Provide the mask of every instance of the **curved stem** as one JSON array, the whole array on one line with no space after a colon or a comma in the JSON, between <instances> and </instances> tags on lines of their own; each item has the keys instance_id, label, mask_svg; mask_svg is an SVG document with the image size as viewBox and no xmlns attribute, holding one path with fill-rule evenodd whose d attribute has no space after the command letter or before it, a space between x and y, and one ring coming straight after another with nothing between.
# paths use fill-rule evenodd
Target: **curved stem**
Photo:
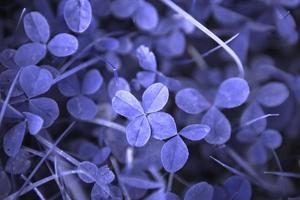
<instances>
[{"instance_id":1,"label":"curved stem","mask_svg":"<svg viewBox=\"0 0 300 200\"><path fill-rule=\"evenodd\" d=\"M170 173L169 176L167 186L167 190L165 191L170 192L171 191L173 183L174 175L174 173Z\"/></svg>"},{"instance_id":2,"label":"curved stem","mask_svg":"<svg viewBox=\"0 0 300 200\"><path fill-rule=\"evenodd\" d=\"M241 61L235 52L223 41L211 31L194 18L188 13L181 8L176 4L170 0L159 0L162 2L170 8L182 16L188 21L198 28L199 29L216 42L223 48L227 51L227 52L234 60L238 68L239 72L239 76L242 78L244 78L244 69L243 65Z\"/></svg>"},{"instance_id":3,"label":"curved stem","mask_svg":"<svg viewBox=\"0 0 300 200\"><path fill-rule=\"evenodd\" d=\"M58 70L62 73L68 69L77 59L81 58L84 54L85 53L89 50L94 46L103 40L103 37L99 38L93 41L89 44L80 52L73 57ZM104 37L107 37L116 35L122 33L126 32L124 31L118 31L104 35Z\"/></svg>"},{"instance_id":4,"label":"curved stem","mask_svg":"<svg viewBox=\"0 0 300 200\"><path fill-rule=\"evenodd\" d=\"M89 121L85 121L87 122L103 126L114 129L123 133L125 133L126 128L123 126L117 123L103 119L99 118L94 119Z\"/></svg>"},{"instance_id":5,"label":"curved stem","mask_svg":"<svg viewBox=\"0 0 300 200\"><path fill-rule=\"evenodd\" d=\"M59 155L64 158L71 163L76 166L77 166L81 163L80 162L68 154L64 152L64 151L57 147L54 147L53 151L54 151ZM37 135L36 138L38 141L49 149L51 149L53 146L54 145L42 137Z\"/></svg>"},{"instance_id":6,"label":"curved stem","mask_svg":"<svg viewBox=\"0 0 300 200\"><path fill-rule=\"evenodd\" d=\"M10 87L4 102L3 102L0 114L0 126L1 128L2 121L5 114L6 109L8 105L10 98L15 87L19 76L21 71L21 69L19 69Z\"/></svg>"},{"instance_id":7,"label":"curved stem","mask_svg":"<svg viewBox=\"0 0 300 200\"><path fill-rule=\"evenodd\" d=\"M242 177L246 177L245 174L244 174L236 169L224 163L217 159L212 156L208 156L223 167L225 168L234 174Z\"/></svg>"},{"instance_id":8,"label":"curved stem","mask_svg":"<svg viewBox=\"0 0 300 200\"><path fill-rule=\"evenodd\" d=\"M262 119L263 119L270 117L277 116L281 115L276 113L274 114L267 114L253 119L245 123L240 127L243 127L248 126Z\"/></svg>"},{"instance_id":9,"label":"curved stem","mask_svg":"<svg viewBox=\"0 0 300 200\"><path fill-rule=\"evenodd\" d=\"M125 197L125 200L131 200L131 199L125 186L120 179L119 174L120 176L120 170L117 162L114 158L110 158L111 163L117 178L119 185L122 190Z\"/></svg>"},{"instance_id":10,"label":"curved stem","mask_svg":"<svg viewBox=\"0 0 300 200\"><path fill-rule=\"evenodd\" d=\"M35 187L33 190L34 190L37 195L40 199L41 200L46 200L43 195L39 190L39 189ZM28 178L23 175L21 175L21 178L24 180L28 180L26 179ZM33 187L33 183L29 181L29 185L32 185Z\"/></svg>"},{"instance_id":11,"label":"curved stem","mask_svg":"<svg viewBox=\"0 0 300 200\"><path fill-rule=\"evenodd\" d=\"M69 133L71 129L72 129L76 122L72 122L67 128L58 138L52 146L53 147L49 148L47 152L42 158L32 171L21 187L19 191L19 195L25 187L30 181L31 179L42 165L47 158L54 150L54 149L67 133ZM18 198L18 193L17 196Z\"/></svg>"},{"instance_id":12,"label":"curved stem","mask_svg":"<svg viewBox=\"0 0 300 200\"><path fill-rule=\"evenodd\" d=\"M30 185L24 188L20 195L23 195L32 190L44 184L57 178L57 175L54 174L54 175L49 176L38 181L33 183ZM82 173L81 171L77 170L69 170L71 171L66 171L60 174L60 177L75 174ZM6 200L14 200L19 192L20 191L18 191L3 199Z\"/></svg>"},{"instance_id":13,"label":"curved stem","mask_svg":"<svg viewBox=\"0 0 300 200\"><path fill-rule=\"evenodd\" d=\"M275 171L267 171L265 172L264 173L264 174L268 174L272 175L281 176L285 177L294 178L300 179L300 174L291 172L287 172Z\"/></svg>"},{"instance_id":14,"label":"curved stem","mask_svg":"<svg viewBox=\"0 0 300 200\"><path fill-rule=\"evenodd\" d=\"M101 57L96 57L94 58L93 58L79 65L64 73L59 76L58 77L54 79L53 83L52 83L53 85L62 80L71 76L79 71L84 69L98 62L99 61L103 60L102 59Z\"/></svg>"}]
</instances>

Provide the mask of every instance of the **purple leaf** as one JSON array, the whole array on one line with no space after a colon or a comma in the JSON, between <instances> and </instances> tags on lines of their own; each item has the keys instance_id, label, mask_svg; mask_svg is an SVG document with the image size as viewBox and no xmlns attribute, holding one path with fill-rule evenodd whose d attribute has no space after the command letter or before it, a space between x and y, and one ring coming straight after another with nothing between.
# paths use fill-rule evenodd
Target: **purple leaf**
<instances>
[{"instance_id":1,"label":"purple leaf","mask_svg":"<svg viewBox=\"0 0 300 200\"><path fill-rule=\"evenodd\" d=\"M87 161L84 161L79 164L77 169L82 172L80 173L78 173L79 178L86 183L91 183L95 182L95 178L97 175L98 169L96 165L92 163Z\"/></svg>"},{"instance_id":2,"label":"purple leaf","mask_svg":"<svg viewBox=\"0 0 300 200\"><path fill-rule=\"evenodd\" d=\"M129 119L133 119L139 116L144 114L143 108L142 107L140 103L130 92L122 90L121 90L117 92L115 96L112 100L112 106L115 112Z\"/></svg>"},{"instance_id":3,"label":"purple leaf","mask_svg":"<svg viewBox=\"0 0 300 200\"><path fill-rule=\"evenodd\" d=\"M118 91L123 90L130 92L130 87L128 83L124 78L120 77L116 78L118 79L113 78L109 81L108 86L108 92L110 97L113 98L116 94Z\"/></svg>"},{"instance_id":4,"label":"purple leaf","mask_svg":"<svg viewBox=\"0 0 300 200\"><path fill-rule=\"evenodd\" d=\"M238 138L236 139L243 143L247 143L250 144L254 143L257 139L258 135L259 134L252 129L248 128L242 128L237 134L236 137Z\"/></svg>"},{"instance_id":5,"label":"purple leaf","mask_svg":"<svg viewBox=\"0 0 300 200\"><path fill-rule=\"evenodd\" d=\"M69 56L73 54L77 51L78 47L78 40L72 35L65 33L59 33L61 34L57 34L54 38L53 37L50 41L47 46L50 53L58 57L64 57Z\"/></svg>"},{"instance_id":6,"label":"purple leaf","mask_svg":"<svg viewBox=\"0 0 300 200\"><path fill-rule=\"evenodd\" d=\"M282 4L282 5L290 8L294 8L298 6L300 4L300 0L291 0L287 1L283 0L279 0L280 4Z\"/></svg>"},{"instance_id":7,"label":"purple leaf","mask_svg":"<svg viewBox=\"0 0 300 200\"><path fill-rule=\"evenodd\" d=\"M267 154L266 149L263 145L261 141L257 141L257 142L250 146L250 147L247 152L247 156L250 162L257 165L262 165L266 162L268 158L267 159Z\"/></svg>"},{"instance_id":8,"label":"purple leaf","mask_svg":"<svg viewBox=\"0 0 300 200\"><path fill-rule=\"evenodd\" d=\"M99 147L95 144L87 140L82 139L76 140L70 144L70 149L72 149L77 156L79 158L82 160L90 160L96 155L99 150Z\"/></svg>"},{"instance_id":9,"label":"purple leaf","mask_svg":"<svg viewBox=\"0 0 300 200\"><path fill-rule=\"evenodd\" d=\"M82 120L90 120L94 118L96 116L97 112L97 107L95 103L90 98L83 96L77 96L68 100L67 105L67 109L68 111L74 118Z\"/></svg>"},{"instance_id":10,"label":"purple leaf","mask_svg":"<svg viewBox=\"0 0 300 200\"><path fill-rule=\"evenodd\" d=\"M274 18L277 31L280 37L284 39L289 43L291 44L295 44L298 40L298 34L296 30L296 24L295 20L291 14L287 14L288 12L287 10L280 6L277 6L275 10L274 8Z\"/></svg>"},{"instance_id":11,"label":"purple leaf","mask_svg":"<svg viewBox=\"0 0 300 200\"><path fill-rule=\"evenodd\" d=\"M148 87L155 82L156 74L155 72L143 71L137 73L137 79L138 83L142 85L142 86L146 88Z\"/></svg>"},{"instance_id":12,"label":"purple leaf","mask_svg":"<svg viewBox=\"0 0 300 200\"><path fill-rule=\"evenodd\" d=\"M112 2L111 4L111 0L91 0L90 3L91 1L91 6L93 10L93 14L98 17L108 16L110 14L111 10L111 7L110 9Z\"/></svg>"},{"instance_id":13,"label":"purple leaf","mask_svg":"<svg viewBox=\"0 0 300 200\"><path fill-rule=\"evenodd\" d=\"M210 104L209 103L196 89L191 88L188 88L178 91L175 98L176 104L178 107L187 113L192 114L198 114L209 108Z\"/></svg>"},{"instance_id":14,"label":"purple leaf","mask_svg":"<svg viewBox=\"0 0 300 200\"><path fill-rule=\"evenodd\" d=\"M145 200L159 200L157 199L161 200L165 200L165 194L164 189L161 189L157 190L147 197Z\"/></svg>"},{"instance_id":15,"label":"purple leaf","mask_svg":"<svg viewBox=\"0 0 300 200\"><path fill-rule=\"evenodd\" d=\"M85 75L82 82L82 88L81 90L83 94L88 95L93 94L99 90L103 82L103 78L99 71L95 69L91 69L93 70L88 71Z\"/></svg>"},{"instance_id":16,"label":"purple leaf","mask_svg":"<svg viewBox=\"0 0 300 200\"><path fill-rule=\"evenodd\" d=\"M134 21L141 30L150 30L156 27L158 23L159 19L159 17L155 7L151 4L145 1L141 1L143 2L140 2L138 7L135 11L133 18L134 18Z\"/></svg>"},{"instance_id":17,"label":"purple leaf","mask_svg":"<svg viewBox=\"0 0 300 200\"><path fill-rule=\"evenodd\" d=\"M28 38L34 42L38 42L45 43L49 40L50 34L49 25L46 19L41 13L37 12L30 12L24 16L24 28L25 32L28 37Z\"/></svg>"},{"instance_id":18,"label":"purple leaf","mask_svg":"<svg viewBox=\"0 0 300 200\"><path fill-rule=\"evenodd\" d=\"M91 192L91 200L100 200L109 198L111 194L110 195L110 190L108 186L106 185L102 185L94 184L94 185Z\"/></svg>"},{"instance_id":19,"label":"purple leaf","mask_svg":"<svg viewBox=\"0 0 300 200\"><path fill-rule=\"evenodd\" d=\"M73 31L74 32L81 33L85 31L89 26L91 24L92 16L92 11L90 3L88 0L69 0L65 2L63 13L64 11L64 18L69 29Z\"/></svg>"},{"instance_id":20,"label":"purple leaf","mask_svg":"<svg viewBox=\"0 0 300 200\"><path fill-rule=\"evenodd\" d=\"M151 131L149 123L146 117L144 116L139 116L131 121L127 126L126 129L126 135L128 143L133 146L140 147L144 146L148 141L149 140L151 135Z\"/></svg>"},{"instance_id":21,"label":"purple leaf","mask_svg":"<svg viewBox=\"0 0 300 200\"><path fill-rule=\"evenodd\" d=\"M258 92L257 97L257 101L263 105L267 107L273 107L277 106L281 104L287 99L289 95L289 91L287 87L283 84L278 82L270 82L262 87Z\"/></svg>"},{"instance_id":22,"label":"purple leaf","mask_svg":"<svg viewBox=\"0 0 300 200\"><path fill-rule=\"evenodd\" d=\"M62 80L63 81L58 82L58 88L59 90L62 94L63 95L67 97L71 97L76 96L80 94L80 83L78 77L75 75L73 75L67 78Z\"/></svg>"},{"instance_id":23,"label":"purple leaf","mask_svg":"<svg viewBox=\"0 0 300 200\"><path fill-rule=\"evenodd\" d=\"M15 79L17 74L18 74L18 69L10 69L3 71L0 75L0 83L1 91L2 89L5 93L7 95L10 88ZM12 92L11 97L15 97L24 94L24 93L23 89L22 89L17 81L15 86Z\"/></svg>"},{"instance_id":24,"label":"purple leaf","mask_svg":"<svg viewBox=\"0 0 300 200\"><path fill-rule=\"evenodd\" d=\"M157 51L162 55L168 57L174 57L182 55L184 53L186 45L186 41L185 37L183 33L179 31L173 31L173 32L165 37L159 38L156 42L157 47Z\"/></svg>"},{"instance_id":25,"label":"purple leaf","mask_svg":"<svg viewBox=\"0 0 300 200\"><path fill-rule=\"evenodd\" d=\"M182 136L190 140L195 141L201 140L207 136L207 135L210 131L210 127L206 125L202 124L191 124L193 125L189 125L182 129L179 133Z\"/></svg>"},{"instance_id":26,"label":"purple leaf","mask_svg":"<svg viewBox=\"0 0 300 200\"><path fill-rule=\"evenodd\" d=\"M15 63L14 58L16 51L15 49L5 49L1 52L0 57L0 63L7 68L9 68L13 69L18 68L17 64Z\"/></svg>"},{"instance_id":27,"label":"purple leaf","mask_svg":"<svg viewBox=\"0 0 300 200\"><path fill-rule=\"evenodd\" d=\"M231 134L231 126L228 120L225 115L220 112L216 107L211 107L208 111L203 117L202 119L202 123L208 125L211 129L207 136L205 138L206 142L210 144L223 144L227 142L230 138Z\"/></svg>"},{"instance_id":28,"label":"purple leaf","mask_svg":"<svg viewBox=\"0 0 300 200\"><path fill-rule=\"evenodd\" d=\"M180 199L176 194L169 192L168 191L165 195L165 199L168 200L180 200Z\"/></svg>"},{"instance_id":29,"label":"purple leaf","mask_svg":"<svg viewBox=\"0 0 300 200\"><path fill-rule=\"evenodd\" d=\"M46 69L41 68L33 65L26 67L22 69L19 79L19 82L21 87L24 91L26 95L30 98L46 93L51 87L53 82L53 78L51 73Z\"/></svg>"},{"instance_id":30,"label":"purple leaf","mask_svg":"<svg viewBox=\"0 0 300 200\"><path fill-rule=\"evenodd\" d=\"M221 6L218 6L216 5L212 7L214 17L217 21L223 25L234 25L246 20L246 18L238 13L235 12Z\"/></svg>"},{"instance_id":31,"label":"purple leaf","mask_svg":"<svg viewBox=\"0 0 300 200\"><path fill-rule=\"evenodd\" d=\"M142 101L143 107L146 113L151 113L156 112L162 109L166 104L168 100L169 96L169 92L167 87L160 83L155 83L148 87L143 94L142 99Z\"/></svg>"},{"instance_id":32,"label":"purple leaf","mask_svg":"<svg viewBox=\"0 0 300 200\"><path fill-rule=\"evenodd\" d=\"M42 128L44 121L40 116L27 112L23 112L23 115L24 113L26 119L29 132L32 135L36 135Z\"/></svg>"},{"instance_id":33,"label":"purple leaf","mask_svg":"<svg viewBox=\"0 0 300 200\"><path fill-rule=\"evenodd\" d=\"M117 17L120 18L126 18L131 16L135 11L138 7L139 1L125 0L114 0L116 1L112 1L111 6L112 13Z\"/></svg>"},{"instance_id":34,"label":"purple leaf","mask_svg":"<svg viewBox=\"0 0 300 200\"><path fill-rule=\"evenodd\" d=\"M155 56L152 51L149 50L149 48L143 45L142 45L138 47L136 51L136 55L138 59L139 64L143 69L151 71L156 71L157 67L156 59Z\"/></svg>"},{"instance_id":35,"label":"purple leaf","mask_svg":"<svg viewBox=\"0 0 300 200\"><path fill-rule=\"evenodd\" d=\"M107 165L105 165L101 167L97 170L97 174L95 178L96 178L96 183L99 185L108 184L112 182L115 178L115 176L112 171L111 171Z\"/></svg>"},{"instance_id":36,"label":"purple leaf","mask_svg":"<svg viewBox=\"0 0 300 200\"><path fill-rule=\"evenodd\" d=\"M251 186L247 179L245 179L239 176L232 176L225 180L224 185L225 188L228 193L228 199L237 200L243 199L244 200L250 200L251 198L251 192L252 194Z\"/></svg>"},{"instance_id":37,"label":"purple leaf","mask_svg":"<svg viewBox=\"0 0 300 200\"><path fill-rule=\"evenodd\" d=\"M31 99L29 102L29 111L34 114L39 115L44 120L43 127L46 128L52 125L59 115L59 109L57 103L53 100L49 98L41 97L42 98Z\"/></svg>"},{"instance_id":38,"label":"purple leaf","mask_svg":"<svg viewBox=\"0 0 300 200\"><path fill-rule=\"evenodd\" d=\"M5 171L13 175L23 174L24 173L28 171L26 170L29 170L31 166L31 161L29 160L30 156L29 153L21 149L14 157L10 157L7 161L5 167Z\"/></svg>"},{"instance_id":39,"label":"purple leaf","mask_svg":"<svg viewBox=\"0 0 300 200\"><path fill-rule=\"evenodd\" d=\"M127 185L135 188L144 189L156 189L162 187L162 185L161 183L152 181L145 178L141 177L127 176L125 175L120 177L120 179Z\"/></svg>"},{"instance_id":40,"label":"purple leaf","mask_svg":"<svg viewBox=\"0 0 300 200\"><path fill-rule=\"evenodd\" d=\"M101 164L107 160L111 153L111 149L108 147L104 147L102 148L97 151L92 159L92 161L93 163L98 165Z\"/></svg>"},{"instance_id":41,"label":"purple leaf","mask_svg":"<svg viewBox=\"0 0 300 200\"><path fill-rule=\"evenodd\" d=\"M117 39L110 37L103 37L99 42L97 46L100 50L105 51L114 51L118 49L120 44L119 45L119 41Z\"/></svg>"},{"instance_id":42,"label":"purple leaf","mask_svg":"<svg viewBox=\"0 0 300 200\"><path fill-rule=\"evenodd\" d=\"M176 136L167 141L163 146L161 152L161 158L163 166L165 170L171 173L173 173L179 170L184 166L188 159L189 154L188 149L186 145L182 139L181 140L180 136Z\"/></svg>"},{"instance_id":43,"label":"purple leaf","mask_svg":"<svg viewBox=\"0 0 300 200\"><path fill-rule=\"evenodd\" d=\"M8 156L12 157L16 156L20 149L22 144L26 129L26 124L25 122L21 122L14 126L5 133L3 140L3 147L4 151Z\"/></svg>"},{"instance_id":44,"label":"purple leaf","mask_svg":"<svg viewBox=\"0 0 300 200\"><path fill-rule=\"evenodd\" d=\"M282 143L282 137L280 133L276 130L271 129L267 129L261 133L261 140L264 145L268 148L272 149L276 149L280 147Z\"/></svg>"},{"instance_id":45,"label":"purple leaf","mask_svg":"<svg viewBox=\"0 0 300 200\"><path fill-rule=\"evenodd\" d=\"M243 126L245 126L247 122L248 123L257 118L265 115L265 114L260 105L254 102L254 103L251 104L247 106L248 107L244 110L240 119L240 125ZM264 118L254 122L247 126L249 128L256 133L260 133L265 130L267 126L267 122L266 118Z\"/></svg>"},{"instance_id":46,"label":"purple leaf","mask_svg":"<svg viewBox=\"0 0 300 200\"><path fill-rule=\"evenodd\" d=\"M0 192L0 198L3 198L4 200L4 196L5 197L10 193L12 188L10 180L8 176L4 171L0 170L0 181L1 185Z\"/></svg>"},{"instance_id":47,"label":"purple leaf","mask_svg":"<svg viewBox=\"0 0 300 200\"><path fill-rule=\"evenodd\" d=\"M28 43L23 45L18 48L14 57L14 60L17 65L21 67L24 67L30 65L35 65L39 63L46 55L46 47L44 44L36 43Z\"/></svg>"},{"instance_id":48,"label":"purple leaf","mask_svg":"<svg viewBox=\"0 0 300 200\"><path fill-rule=\"evenodd\" d=\"M244 103L247 99L249 95L250 91L248 84L244 79L238 78L230 78L222 82L218 90L215 100L215 105L222 108L232 108L237 107Z\"/></svg>"},{"instance_id":49,"label":"purple leaf","mask_svg":"<svg viewBox=\"0 0 300 200\"><path fill-rule=\"evenodd\" d=\"M177 133L176 123L175 122L172 116L167 113L163 112L156 112L148 115L148 119L151 127L152 133L152 135L155 139L162 140L169 138L176 135Z\"/></svg>"},{"instance_id":50,"label":"purple leaf","mask_svg":"<svg viewBox=\"0 0 300 200\"><path fill-rule=\"evenodd\" d=\"M184 200L192 200L196 199L201 200L212 200L213 196L213 187L209 184L205 182L202 182L195 184L190 187L186 193L184 197Z\"/></svg>"}]
</instances>

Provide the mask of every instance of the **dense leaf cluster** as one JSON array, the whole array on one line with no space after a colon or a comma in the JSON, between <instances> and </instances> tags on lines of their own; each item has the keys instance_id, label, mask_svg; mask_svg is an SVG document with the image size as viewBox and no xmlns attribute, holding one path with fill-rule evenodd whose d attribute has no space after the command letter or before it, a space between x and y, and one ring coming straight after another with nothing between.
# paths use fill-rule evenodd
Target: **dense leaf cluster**
<instances>
[{"instance_id":1,"label":"dense leaf cluster","mask_svg":"<svg viewBox=\"0 0 300 200\"><path fill-rule=\"evenodd\" d=\"M160 200L239 200L262 199L300 199L299 165L300 111L299 40L300 0L252 0L248 1L228 0L26 0L16 0L0 4L0 199L10 200L19 199L56 199L129 200L133 199Z\"/></svg>"}]
</instances>

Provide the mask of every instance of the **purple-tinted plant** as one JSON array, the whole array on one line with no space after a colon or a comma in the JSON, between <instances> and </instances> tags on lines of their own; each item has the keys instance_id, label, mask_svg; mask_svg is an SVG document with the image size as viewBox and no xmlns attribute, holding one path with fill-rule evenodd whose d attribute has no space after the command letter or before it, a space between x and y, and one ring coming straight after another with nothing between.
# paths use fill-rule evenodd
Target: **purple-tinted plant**
<instances>
[{"instance_id":1,"label":"purple-tinted plant","mask_svg":"<svg viewBox=\"0 0 300 200\"><path fill-rule=\"evenodd\" d=\"M299 0L261 0L257 1L213 0L65 0L43 0L2 2L0 9L0 199L8 200L23 199L50 199L135 200L139 199L154 200L206 200L295 199L299 198L298 148L300 111L299 51Z\"/></svg>"}]
</instances>

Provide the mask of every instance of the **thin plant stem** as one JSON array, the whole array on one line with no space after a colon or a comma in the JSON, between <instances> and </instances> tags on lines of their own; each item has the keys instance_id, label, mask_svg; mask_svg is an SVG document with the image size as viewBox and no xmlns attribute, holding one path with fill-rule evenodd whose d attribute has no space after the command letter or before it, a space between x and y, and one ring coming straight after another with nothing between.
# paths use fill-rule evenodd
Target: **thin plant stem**
<instances>
[{"instance_id":1,"label":"thin plant stem","mask_svg":"<svg viewBox=\"0 0 300 200\"><path fill-rule=\"evenodd\" d=\"M203 25L188 13L185 11L175 3L170 0L159 0L162 2L174 11L176 12L185 18L185 19L191 23L204 33L211 38L216 42L223 48L227 51L227 52L234 60L238 68L239 72L239 76L242 78L244 78L244 69L243 65L241 61L237 55L227 44L211 31Z\"/></svg>"},{"instance_id":2,"label":"thin plant stem","mask_svg":"<svg viewBox=\"0 0 300 200\"><path fill-rule=\"evenodd\" d=\"M119 185L121 188L125 197L125 200L131 200L131 199L127 190L125 186L119 177L120 173L120 170L116 160L114 158L110 158L110 160L112 164L112 166L116 175Z\"/></svg>"},{"instance_id":3,"label":"thin plant stem","mask_svg":"<svg viewBox=\"0 0 300 200\"><path fill-rule=\"evenodd\" d=\"M84 69L102 60L102 58L100 57L96 57L94 58L93 58L73 68L68 71L67 71L56 78L54 79L53 84L55 84L60 81L64 80L64 79L69 77L73 75L79 71Z\"/></svg>"},{"instance_id":4,"label":"thin plant stem","mask_svg":"<svg viewBox=\"0 0 300 200\"><path fill-rule=\"evenodd\" d=\"M280 176L292 178L300 179L300 174L298 173L288 172L272 171L265 171L264 174L266 174Z\"/></svg>"},{"instance_id":5,"label":"thin plant stem","mask_svg":"<svg viewBox=\"0 0 300 200\"><path fill-rule=\"evenodd\" d=\"M10 98L15 87L18 79L21 72L21 69L19 69L11 85L10 86L9 90L5 99L2 105L2 107L0 113L0 128L6 111L6 109L9 103Z\"/></svg>"},{"instance_id":6,"label":"thin plant stem","mask_svg":"<svg viewBox=\"0 0 300 200\"><path fill-rule=\"evenodd\" d=\"M95 124L102 126L103 126L114 129L123 133L125 133L126 128L123 126L117 123L103 119L99 118L95 118L95 119L88 121L87 122Z\"/></svg>"},{"instance_id":7,"label":"thin plant stem","mask_svg":"<svg viewBox=\"0 0 300 200\"><path fill-rule=\"evenodd\" d=\"M36 188L33 189L37 195L40 199L41 200L46 200L42 193L40 192L38 188L34 187ZM21 175L21 178L24 180L28 180L26 179L28 178L23 175ZM29 181L29 185L33 185L31 181Z\"/></svg>"},{"instance_id":8,"label":"thin plant stem","mask_svg":"<svg viewBox=\"0 0 300 200\"><path fill-rule=\"evenodd\" d=\"M245 174L228 165L215 158L212 156L209 157L212 159L223 167L225 168L234 174L242 177L245 177Z\"/></svg>"},{"instance_id":9,"label":"thin plant stem","mask_svg":"<svg viewBox=\"0 0 300 200\"><path fill-rule=\"evenodd\" d=\"M75 124L77 122L72 122L62 134L60 135L51 148L49 148L47 152L44 156L35 167L30 174L24 183L21 187L19 191L20 194L25 187L30 181L31 179L42 165L47 158L53 151L54 149L63 138L68 134ZM17 196L18 198L18 195Z\"/></svg>"},{"instance_id":10,"label":"thin plant stem","mask_svg":"<svg viewBox=\"0 0 300 200\"><path fill-rule=\"evenodd\" d=\"M77 166L81 163L80 162L68 154L64 152L64 151L57 147L54 147L53 150L56 153L74 165ZM36 138L41 144L45 146L49 149L51 149L53 146L53 144L42 137L40 136L36 136Z\"/></svg>"},{"instance_id":11,"label":"thin plant stem","mask_svg":"<svg viewBox=\"0 0 300 200\"><path fill-rule=\"evenodd\" d=\"M172 188L174 177L174 173L170 173L169 176L168 180L167 187L166 191L169 192L173 189Z\"/></svg>"},{"instance_id":12,"label":"thin plant stem","mask_svg":"<svg viewBox=\"0 0 300 200\"><path fill-rule=\"evenodd\" d=\"M57 178L57 175L54 174L54 175L49 176L38 181L33 183L30 185L24 188L23 190L20 194L20 196L25 194L29 192L35 188L36 188ZM69 170L71 171L66 171L60 174L61 177L70 175L74 174L83 173L82 171L78 170ZM11 200L15 199L19 191L18 191L3 199L6 200Z\"/></svg>"}]
</instances>

